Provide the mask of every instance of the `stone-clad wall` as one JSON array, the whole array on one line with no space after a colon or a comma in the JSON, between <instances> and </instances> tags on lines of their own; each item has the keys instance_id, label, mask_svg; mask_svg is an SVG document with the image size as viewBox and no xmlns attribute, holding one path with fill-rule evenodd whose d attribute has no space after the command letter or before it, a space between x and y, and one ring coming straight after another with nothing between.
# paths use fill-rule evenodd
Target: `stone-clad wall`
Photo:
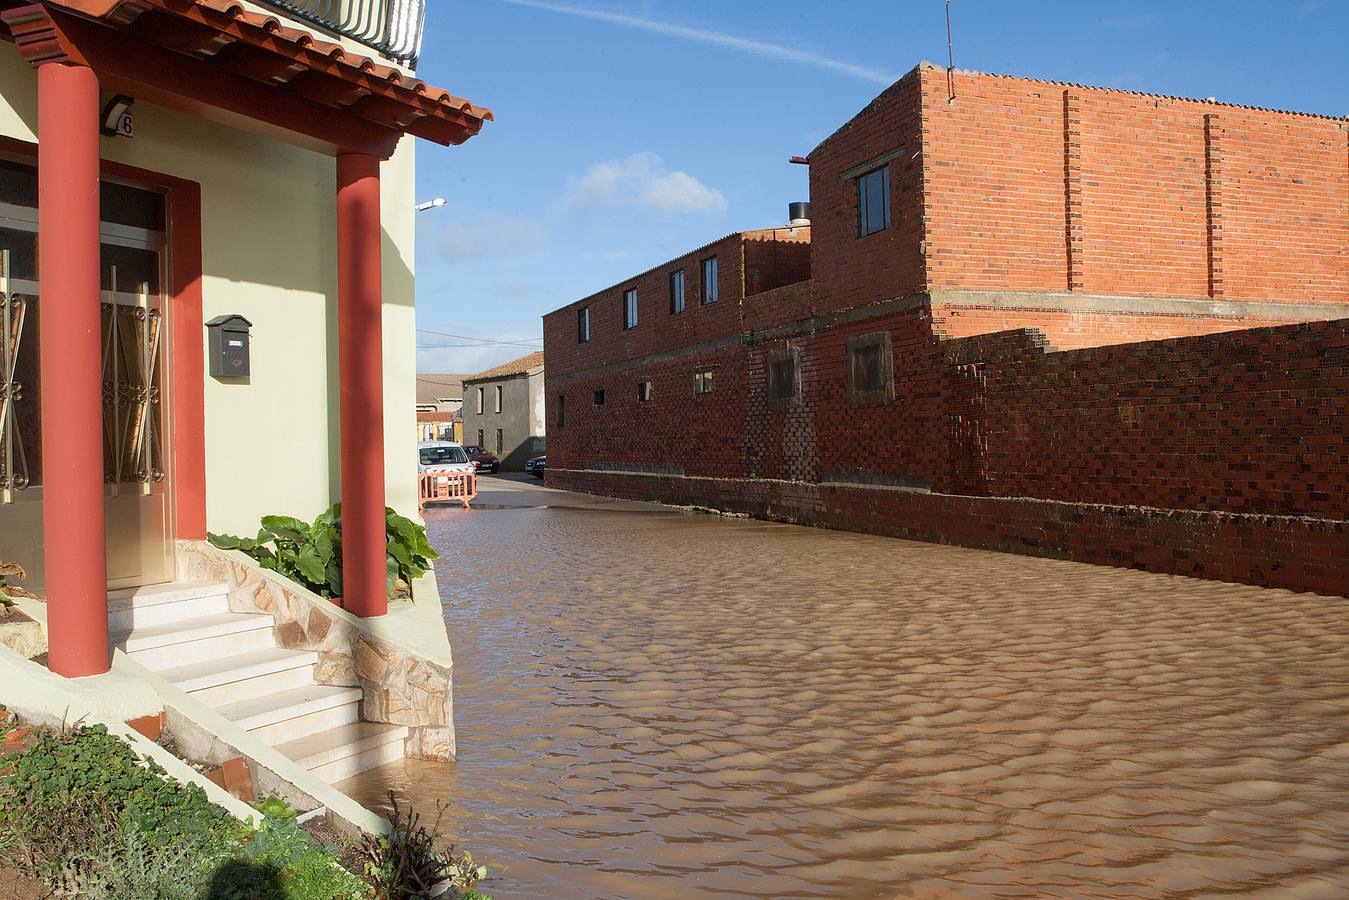
<instances>
[{"instance_id":1,"label":"stone-clad wall","mask_svg":"<svg viewBox=\"0 0 1349 900\"><path fill-rule=\"evenodd\" d=\"M269 614L274 618L276 643L283 648L319 652L314 678L325 685L360 686L364 693L361 715L364 720L410 727L405 750L408 756L432 760L453 760L456 751L452 715L452 670L384 636L375 636L368 624L325 599L263 569L241 553L223 551L203 542L179 541L178 548L179 577L195 581L223 581L229 585L229 605L233 612Z\"/></svg>"}]
</instances>

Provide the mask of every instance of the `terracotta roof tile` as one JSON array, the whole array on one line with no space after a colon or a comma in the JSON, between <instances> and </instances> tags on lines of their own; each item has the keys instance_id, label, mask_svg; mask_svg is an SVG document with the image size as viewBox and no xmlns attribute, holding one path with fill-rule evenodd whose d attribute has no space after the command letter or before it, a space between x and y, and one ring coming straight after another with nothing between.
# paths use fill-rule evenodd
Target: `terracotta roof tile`
<instances>
[{"instance_id":1,"label":"terracotta roof tile","mask_svg":"<svg viewBox=\"0 0 1349 900\"><path fill-rule=\"evenodd\" d=\"M465 383L520 375L529 373L533 369L541 368L544 364L544 353L540 350L504 364L464 378Z\"/></svg>"}]
</instances>

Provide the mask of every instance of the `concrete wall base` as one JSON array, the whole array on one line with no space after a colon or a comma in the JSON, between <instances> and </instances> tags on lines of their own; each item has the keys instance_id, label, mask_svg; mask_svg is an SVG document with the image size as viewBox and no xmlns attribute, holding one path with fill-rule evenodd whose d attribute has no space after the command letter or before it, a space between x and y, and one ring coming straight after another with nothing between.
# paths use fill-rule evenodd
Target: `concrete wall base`
<instances>
[{"instance_id":1,"label":"concrete wall base","mask_svg":"<svg viewBox=\"0 0 1349 900\"><path fill-rule=\"evenodd\" d=\"M650 500L746 513L764 519L997 551L1337 596L1349 596L1349 570L1335 561L1349 559L1349 522L1314 518L1075 503L1027 498L966 496L868 486L549 468L546 481L549 487L634 500Z\"/></svg>"}]
</instances>

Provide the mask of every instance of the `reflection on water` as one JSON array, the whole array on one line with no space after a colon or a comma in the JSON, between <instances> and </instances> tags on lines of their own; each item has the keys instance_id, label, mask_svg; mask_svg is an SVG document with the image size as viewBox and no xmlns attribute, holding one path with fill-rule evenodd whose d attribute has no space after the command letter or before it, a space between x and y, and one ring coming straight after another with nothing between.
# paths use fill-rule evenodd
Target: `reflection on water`
<instances>
[{"instance_id":1,"label":"reflection on water","mask_svg":"<svg viewBox=\"0 0 1349 900\"><path fill-rule=\"evenodd\" d=\"M404 762L342 785L372 807L390 787L422 804L448 799L453 836L493 865L496 897L870 896L1349 896L1349 609L1347 601L778 525L568 500L570 508L449 511L428 514L456 663L457 765ZM557 501L535 490L482 497L505 507Z\"/></svg>"}]
</instances>

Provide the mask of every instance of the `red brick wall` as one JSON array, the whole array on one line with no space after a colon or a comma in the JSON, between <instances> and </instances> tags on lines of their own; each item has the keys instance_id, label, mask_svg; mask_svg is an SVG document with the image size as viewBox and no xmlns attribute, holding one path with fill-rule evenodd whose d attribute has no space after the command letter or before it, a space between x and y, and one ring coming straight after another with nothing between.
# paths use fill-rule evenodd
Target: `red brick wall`
<instances>
[{"instance_id":1,"label":"red brick wall","mask_svg":"<svg viewBox=\"0 0 1349 900\"><path fill-rule=\"evenodd\" d=\"M953 363L983 363L986 398L980 429L983 448L981 464L985 494L1096 503L1349 520L1349 319L1044 354L1027 332L993 334L947 344Z\"/></svg>"},{"instance_id":2,"label":"red brick wall","mask_svg":"<svg viewBox=\"0 0 1349 900\"><path fill-rule=\"evenodd\" d=\"M740 301L743 296L743 274L742 235L731 235L544 316L544 336L547 374L560 375L738 333L740 326ZM718 259L719 300L715 304L701 305L701 260L714 254ZM670 314L669 273L681 267L685 274L685 311L677 315ZM637 287L639 312L637 328L623 329L623 291ZM583 345L577 342L577 309L589 306L591 340Z\"/></svg>"},{"instance_id":3,"label":"red brick wall","mask_svg":"<svg viewBox=\"0 0 1349 900\"><path fill-rule=\"evenodd\" d=\"M821 144L810 156L810 184L812 211L812 275L820 311L849 308L918 293L925 287L923 256L923 147L920 84L917 69L879 96L871 105ZM857 189L854 180L842 176L854 167L902 150L900 155L889 161L891 180L891 228L862 238L857 237Z\"/></svg>"},{"instance_id":4,"label":"red brick wall","mask_svg":"<svg viewBox=\"0 0 1349 900\"><path fill-rule=\"evenodd\" d=\"M1211 254L1220 276L1213 295L1231 300L1349 303L1349 125L1332 119L1005 77L957 73L955 103L948 103L945 71L922 68L928 285L935 289L1062 291L1070 287L1094 295L1210 297ZM1210 205L1218 223L1216 243L1210 240Z\"/></svg>"},{"instance_id":5,"label":"red brick wall","mask_svg":"<svg viewBox=\"0 0 1349 900\"><path fill-rule=\"evenodd\" d=\"M793 229L786 228L748 233L743 244L745 276L744 295L750 296L809 279L811 275L811 228L806 226Z\"/></svg>"}]
</instances>

